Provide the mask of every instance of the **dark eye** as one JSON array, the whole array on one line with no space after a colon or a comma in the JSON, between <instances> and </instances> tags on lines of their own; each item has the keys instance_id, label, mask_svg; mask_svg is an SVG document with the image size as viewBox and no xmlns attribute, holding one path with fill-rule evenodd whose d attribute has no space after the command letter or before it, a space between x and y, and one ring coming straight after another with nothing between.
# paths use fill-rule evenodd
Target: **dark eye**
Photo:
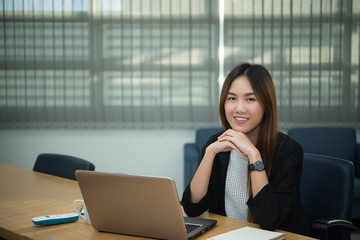
<instances>
[{"instance_id":1,"label":"dark eye","mask_svg":"<svg viewBox=\"0 0 360 240\"><path fill-rule=\"evenodd\" d=\"M230 96L231 97L229 97L226 99L230 101L235 100L235 97Z\"/></svg>"},{"instance_id":2,"label":"dark eye","mask_svg":"<svg viewBox=\"0 0 360 240\"><path fill-rule=\"evenodd\" d=\"M250 102L255 101L257 100L254 98L248 98L247 100Z\"/></svg>"}]
</instances>

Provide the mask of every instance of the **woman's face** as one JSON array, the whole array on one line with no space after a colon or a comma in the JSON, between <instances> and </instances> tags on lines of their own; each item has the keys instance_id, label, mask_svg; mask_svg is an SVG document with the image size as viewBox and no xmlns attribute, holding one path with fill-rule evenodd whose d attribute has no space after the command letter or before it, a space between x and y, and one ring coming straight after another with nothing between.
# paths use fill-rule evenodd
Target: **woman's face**
<instances>
[{"instance_id":1,"label":"woman's face","mask_svg":"<svg viewBox=\"0 0 360 240\"><path fill-rule=\"evenodd\" d=\"M240 76L234 80L230 87L224 106L226 118L230 125L232 129L241 132L245 134L251 139L257 139L259 126L262 120L264 114L264 110L258 101L248 78L244 76Z\"/></svg>"}]
</instances>

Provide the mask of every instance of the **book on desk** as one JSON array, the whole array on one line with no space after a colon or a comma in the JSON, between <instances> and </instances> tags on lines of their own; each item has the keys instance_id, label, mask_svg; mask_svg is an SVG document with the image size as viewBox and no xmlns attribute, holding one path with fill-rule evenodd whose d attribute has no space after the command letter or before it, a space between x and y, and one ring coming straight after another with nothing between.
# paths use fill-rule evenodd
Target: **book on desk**
<instances>
[{"instance_id":1,"label":"book on desk","mask_svg":"<svg viewBox=\"0 0 360 240\"><path fill-rule=\"evenodd\" d=\"M245 227L238 229L218 235L207 240L237 240L242 239L261 240L282 240L286 238L286 235L283 233L275 232L256 228L250 227Z\"/></svg>"}]
</instances>

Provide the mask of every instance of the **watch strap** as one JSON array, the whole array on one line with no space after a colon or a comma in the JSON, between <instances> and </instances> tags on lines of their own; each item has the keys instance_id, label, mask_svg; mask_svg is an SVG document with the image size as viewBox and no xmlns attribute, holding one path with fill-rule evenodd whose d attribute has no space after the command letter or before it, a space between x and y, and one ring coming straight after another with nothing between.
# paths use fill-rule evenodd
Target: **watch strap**
<instances>
[{"instance_id":1,"label":"watch strap","mask_svg":"<svg viewBox=\"0 0 360 240\"><path fill-rule=\"evenodd\" d=\"M259 160L255 162L248 165L248 171L250 172L255 170L260 171L266 170L265 169L265 167L263 162Z\"/></svg>"}]
</instances>

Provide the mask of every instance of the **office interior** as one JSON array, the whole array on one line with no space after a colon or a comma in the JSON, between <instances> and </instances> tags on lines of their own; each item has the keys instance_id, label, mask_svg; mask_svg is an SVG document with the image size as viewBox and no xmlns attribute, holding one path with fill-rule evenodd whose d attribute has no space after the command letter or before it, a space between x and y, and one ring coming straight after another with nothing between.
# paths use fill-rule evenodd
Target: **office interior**
<instances>
[{"instance_id":1,"label":"office interior","mask_svg":"<svg viewBox=\"0 0 360 240\"><path fill-rule=\"evenodd\" d=\"M58 1L36 0L0 0L0 163L31 169L39 153L59 153L80 157L94 163L99 171L139 174L171 177L175 180L180 197L184 188L183 145L194 141L196 128L219 126L218 101L222 83L227 73L239 63L246 62L264 65L273 76L277 93L278 113L281 128L285 133L290 127L319 126L354 127L357 132L357 141L360 142L360 2L356 0L265 0L64 0Z\"/></svg>"}]
</instances>

